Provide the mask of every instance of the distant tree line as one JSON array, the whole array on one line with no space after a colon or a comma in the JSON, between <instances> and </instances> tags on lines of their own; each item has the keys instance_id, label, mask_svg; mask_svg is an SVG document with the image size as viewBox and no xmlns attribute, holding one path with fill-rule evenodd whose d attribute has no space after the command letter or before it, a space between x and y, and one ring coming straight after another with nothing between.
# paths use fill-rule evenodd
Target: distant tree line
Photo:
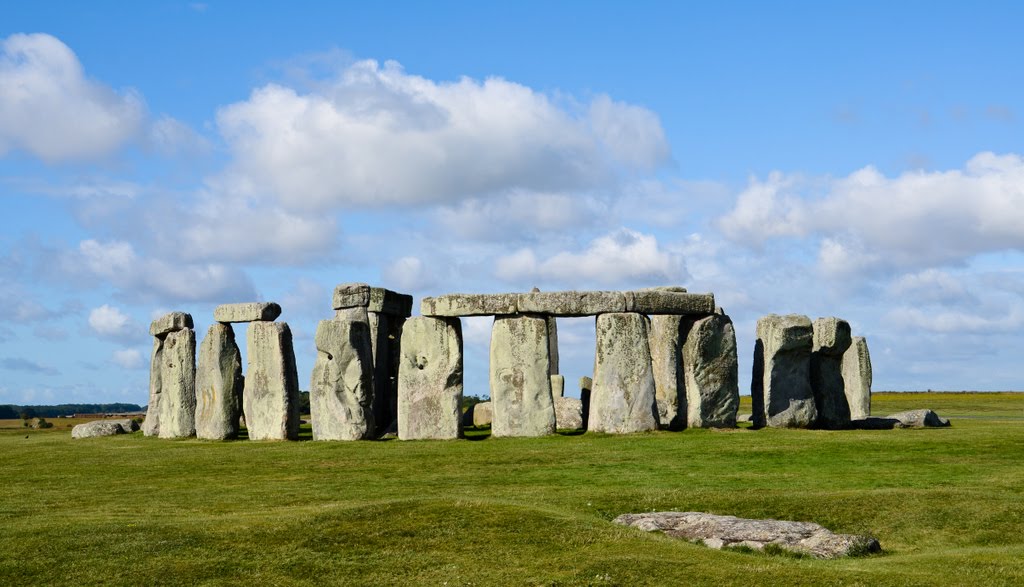
<instances>
[{"instance_id":1,"label":"distant tree line","mask_svg":"<svg viewBox=\"0 0 1024 587\"><path fill-rule=\"evenodd\" d=\"M0 405L0 419L28 419L37 417L46 418L69 416L77 414L112 413L137 412L143 411L143 407L136 404L124 403L111 403L109 404L71 404L49 405L28 405L24 406L14 405Z\"/></svg>"}]
</instances>

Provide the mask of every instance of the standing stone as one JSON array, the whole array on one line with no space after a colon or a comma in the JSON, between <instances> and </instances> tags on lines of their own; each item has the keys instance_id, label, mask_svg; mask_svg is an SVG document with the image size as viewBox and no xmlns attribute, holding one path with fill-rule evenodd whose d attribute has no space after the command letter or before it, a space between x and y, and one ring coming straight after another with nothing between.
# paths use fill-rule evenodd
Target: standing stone
<instances>
[{"instance_id":1,"label":"standing stone","mask_svg":"<svg viewBox=\"0 0 1024 587\"><path fill-rule=\"evenodd\" d=\"M194 327L192 316L184 312L170 312L152 321L150 328L150 335L158 337L161 337L172 332Z\"/></svg>"},{"instance_id":2,"label":"standing stone","mask_svg":"<svg viewBox=\"0 0 1024 587\"><path fill-rule=\"evenodd\" d=\"M144 436L157 436L159 432L160 402L162 389L161 388L161 373L162 353L164 341L164 337L154 337L154 344L151 356L150 385L149 403L148 403L146 416L142 426Z\"/></svg>"},{"instance_id":3,"label":"standing stone","mask_svg":"<svg viewBox=\"0 0 1024 587\"><path fill-rule=\"evenodd\" d=\"M432 439L455 439L461 436L461 408L463 393L463 349L461 320L457 318L414 317L405 321L402 332L401 351L398 379L398 437L403 440Z\"/></svg>"},{"instance_id":4,"label":"standing stone","mask_svg":"<svg viewBox=\"0 0 1024 587\"><path fill-rule=\"evenodd\" d=\"M583 376L579 379L580 397L582 405L582 428L586 431L589 422L590 404L593 382L591 377Z\"/></svg>"},{"instance_id":5,"label":"standing stone","mask_svg":"<svg viewBox=\"0 0 1024 587\"><path fill-rule=\"evenodd\" d=\"M851 345L843 355L842 364L842 374L844 385L844 389L850 411L851 420L861 420L870 416L871 404L872 367L866 339L862 337L853 337Z\"/></svg>"},{"instance_id":6,"label":"standing stone","mask_svg":"<svg viewBox=\"0 0 1024 587\"><path fill-rule=\"evenodd\" d=\"M559 360L558 339L556 318L553 316L546 317L548 335L549 353L549 360L550 374L555 375L559 374Z\"/></svg>"},{"instance_id":7,"label":"standing stone","mask_svg":"<svg viewBox=\"0 0 1024 587\"><path fill-rule=\"evenodd\" d=\"M299 425L299 393L291 331L286 322L253 322L248 327L247 342L248 367L243 396L243 410L250 440L297 440Z\"/></svg>"},{"instance_id":8,"label":"standing stone","mask_svg":"<svg viewBox=\"0 0 1024 587\"><path fill-rule=\"evenodd\" d=\"M161 355L160 381L161 387L159 406L159 438L186 438L195 435L195 409L196 405L195 382L195 366L196 348L194 331L189 328L168 333L164 341L164 345Z\"/></svg>"},{"instance_id":9,"label":"standing stone","mask_svg":"<svg viewBox=\"0 0 1024 587\"><path fill-rule=\"evenodd\" d=\"M552 392L552 397L555 398L564 397L564 391L565 381L563 375L551 375L550 377Z\"/></svg>"},{"instance_id":10,"label":"standing stone","mask_svg":"<svg viewBox=\"0 0 1024 587\"><path fill-rule=\"evenodd\" d=\"M810 360L813 338L812 324L806 316L769 314L758 320L751 388L754 427L809 427L817 421L817 411L810 383Z\"/></svg>"},{"instance_id":11,"label":"standing stone","mask_svg":"<svg viewBox=\"0 0 1024 587\"><path fill-rule=\"evenodd\" d=\"M496 437L539 436L555 433L556 420L551 388L547 321L543 318L531 315L515 316L496 316L493 324L490 351L490 393L493 409L492 435Z\"/></svg>"},{"instance_id":12,"label":"standing stone","mask_svg":"<svg viewBox=\"0 0 1024 587\"><path fill-rule=\"evenodd\" d=\"M577 430L583 428L582 406L582 402L579 398L565 397L555 397L554 401L556 416L556 426L558 429L571 430Z\"/></svg>"},{"instance_id":13,"label":"standing stone","mask_svg":"<svg viewBox=\"0 0 1024 587\"><path fill-rule=\"evenodd\" d=\"M818 413L818 426L829 429L842 429L849 426L851 418L851 411L847 401L842 371L843 356L851 344L851 330L848 321L833 317L815 319L813 326L813 343L810 368L812 388Z\"/></svg>"},{"instance_id":14,"label":"standing stone","mask_svg":"<svg viewBox=\"0 0 1024 587\"><path fill-rule=\"evenodd\" d=\"M653 374L661 427L673 430L682 430L686 425L686 416L687 412L682 350L688 330L693 324L693 317L678 315L655 315L650 317L649 340Z\"/></svg>"},{"instance_id":15,"label":"standing stone","mask_svg":"<svg viewBox=\"0 0 1024 587\"><path fill-rule=\"evenodd\" d=\"M318 352L312 374L310 390L310 404L313 440L360 440L375 438L374 415L372 410L373 392L373 365L370 329L366 322L359 321L337 320L324 320L319 322L315 337L315 344Z\"/></svg>"},{"instance_id":16,"label":"standing stone","mask_svg":"<svg viewBox=\"0 0 1024 587\"><path fill-rule=\"evenodd\" d=\"M588 426L590 431L620 434L652 430L658 428L658 418L654 383L645 316L635 313L610 313L597 316L596 324L596 358Z\"/></svg>"},{"instance_id":17,"label":"standing stone","mask_svg":"<svg viewBox=\"0 0 1024 587\"><path fill-rule=\"evenodd\" d=\"M232 327L228 324L217 322L211 325L199 351L196 391L196 407L195 418L196 436L201 439L225 440L237 438L239 431L239 419L241 414L244 380L242 373L241 356Z\"/></svg>"},{"instance_id":18,"label":"standing stone","mask_svg":"<svg viewBox=\"0 0 1024 587\"><path fill-rule=\"evenodd\" d=\"M368 312L368 322L370 338L370 348L372 352L372 372L373 386L372 409L377 435L383 434L392 421L390 417L392 399L391 395L392 387L390 379L390 370L391 364L390 357L389 324L392 317L376 312Z\"/></svg>"},{"instance_id":19,"label":"standing stone","mask_svg":"<svg viewBox=\"0 0 1024 587\"><path fill-rule=\"evenodd\" d=\"M688 426L692 428L735 428L739 402L737 348L733 324L728 316L715 314L696 322L687 334L682 353L685 370L685 385Z\"/></svg>"}]
</instances>

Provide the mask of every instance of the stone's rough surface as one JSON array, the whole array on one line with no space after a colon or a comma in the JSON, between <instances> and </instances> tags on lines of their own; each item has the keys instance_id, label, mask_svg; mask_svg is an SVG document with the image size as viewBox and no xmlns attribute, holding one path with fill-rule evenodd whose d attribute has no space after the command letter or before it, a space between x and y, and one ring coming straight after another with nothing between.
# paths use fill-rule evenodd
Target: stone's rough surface
<instances>
[{"instance_id":1,"label":"stone's rough surface","mask_svg":"<svg viewBox=\"0 0 1024 587\"><path fill-rule=\"evenodd\" d=\"M161 379L160 375L161 371L162 353L164 341L162 337L154 337L154 344L151 356L150 381L149 390L149 402L147 408L147 413L142 428L145 436L157 436L159 433L159 408L161 393Z\"/></svg>"},{"instance_id":2,"label":"stone's rough surface","mask_svg":"<svg viewBox=\"0 0 1024 587\"><path fill-rule=\"evenodd\" d=\"M685 367L685 381L687 425L692 428L735 428L739 402L737 346L732 320L727 316L715 314L695 322L688 334L682 350L683 363Z\"/></svg>"},{"instance_id":3,"label":"stone's rough surface","mask_svg":"<svg viewBox=\"0 0 1024 587\"><path fill-rule=\"evenodd\" d=\"M583 428L583 405L581 400L577 398L567 397L556 397L554 400L556 419L556 428L564 430L577 430Z\"/></svg>"},{"instance_id":4,"label":"stone's rough surface","mask_svg":"<svg viewBox=\"0 0 1024 587\"><path fill-rule=\"evenodd\" d=\"M534 313L555 316L575 317L592 315L610 312L621 312L625 310L625 296L622 292L602 291L564 291L562 292L534 292L518 295L518 310L522 313Z\"/></svg>"},{"instance_id":5,"label":"stone's rough surface","mask_svg":"<svg viewBox=\"0 0 1024 587\"><path fill-rule=\"evenodd\" d=\"M465 426L472 426L479 427L490 426L492 422L492 413L491 402L481 402L471 406L465 414L463 422Z\"/></svg>"},{"instance_id":6,"label":"stone's rough surface","mask_svg":"<svg viewBox=\"0 0 1024 587\"><path fill-rule=\"evenodd\" d=\"M139 429L138 424L129 419L121 419L117 420L101 420L80 424L73 427L72 432L72 438L76 439L109 436L134 432Z\"/></svg>"},{"instance_id":7,"label":"stone's rough surface","mask_svg":"<svg viewBox=\"0 0 1024 587\"><path fill-rule=\"evenodd\" d=\"M714 296L710 294L697 294L652 290L641 290L639 291L626 292L626 312L634 312L646 314L692 314L701 315L714 313L715 307Z\"/></svg>"},{"instance_id":8,"label":"stone's rough surface","mask_svg":"<svg viewBox=\"0 0 1024 587\"><path fill-rule=\"evenodd\" d=\"M700 541L711 548L736 547L744 546L761 550L770 543L790 551L824 559L830 559L881 551L880 545L876 539L864 536L836 534L817 524L806 522L783 521L770 519L748 519L697 512L653 512L638 514L623 514L614 519L613 523L637 528L646 531L659 531L671 537L694 541Z\"/></svg>"},{"instance_id":9,"label":"stone's rough surface","mask_svg":"<svg viewBox=\"0 0 1024 587\"><path fill-rule=\"evenodd\" d=\"M494 319L490 349L490 394L493 410L492 435L496 437L540 436L554 433L556 424L550 377L549 350L546 321L542 317L528 316L499 316Z\"/></svg>"},{"instance_id":10,"label":"stone's rough surface","mask_svg":"<svg viewBox=\"0 0 1024 587\"><path fill-rule=\"evenodd\" d=\"M564 397L564 389L565 383L564 376L560 375L551 375L550 378L551 382L552 396L553 398Z\"/></svg>"},{"instance_id":11,"label":"stone's rough surface","mask_svg":"<svg viewBox=\"0 0 1024 587\"><path fill-rule=\"evenodd\" d=\"M518 294L456 294L442 295L435 298L429 297L423 298L421 302L421 315L426 316L447 317L500 315L512 315L517 313L517 302Z\"/></svg>"},{"instance_id":12,"label":"stone's rough surface","mask_svg":"<svg viewBox=\"0 0 1024 587\"><path fill-rule=\"evenodd\" d=\"M549 349L549 358L550 372L553 376L559 373L559 356L558 345L557 322L555 317L546 317L548 333Z\"/></svg>"},{"instance_id":13,"label":"stone's rough surface","mask_svg":"<svg viewBox=\"0 0 1024 587\"><path fill-rule=\"evenodd\" d=\"M353 307L368 307L370 299L370 285L363 283L349 283L337 285L334 290L332 302L332 308L336 310Z\"/></svg>"},{"instance_id":14,"label":"stone's rough surface","mask_svg":"<svg viewBox=\"0 0 1024 587\"><path fill-rule=\"evenodd\" d=\"M611 313L598 316L596 322L596 348L595 367L589 413L588 430L609 433L629 433L658 429L658 419L655 392L647 334L647 323L644 315L633 313Z\"/></svg>"},{"instance_id":15,"label":"stone's rough surface","mask_svg":"<svg viewBox=\"0 0 1024 587\"><path fill-rule=\"evenodd\" d=\"M870 417L871 405L872 368L866 339L862 337L853 337L851 345L843 355L842 362L842 375L844 383L844 389L850 412L851 419L858 420Z\"/></svg>"},{"instance_id":16,"label":"stone's rough surface","mask_svg":"<svg viewBox=\"0 0 1024 587\"><path fill-rule=\"evenodd\" d=\"M291 331L286 322L254 322L247 327L247 347L248 365L243 397L243 410L250 440L293 440L297 438L299 425L299 392Z\"/></svg>"},{"instance_id":17,"label":"stone's rough surface","mask_svg":"<svg viewBox=\"0 0 1024 587\"><path fill-rule=\"evenodd\" d=\"M182 312L171 312L160 317L152 321L150 328L150 336L162 336L169 333L187 328L193 328L193 320L190 314Z\"/></svg>"},{"instance_id":18,"label":"stone's rough surface","mask_svg":"<svg viewBox=\"0 0 1024 587\"><path fill-rule=\"evenodd\" d=\"M687 293L687 288L680 286L655 286L653 287L643 288L637 291L659 291L664 292L683 293Z\"/></svg>"},{"instance_id":19,"label":"stone's rough surface","mask_svg":"<svg viewBox=\"0 0 1024 587\"><path fill-rule=\"evenodd\" d=\"M814 394L816 408L818 412L817 426L829 429L842 429L848 427L851 419L851 412L847 399L842 371L843 356L851 344L851 330L848 321L833 317L815 319L813 326L813 341L810 368L811 386Z\"/></svg>"},{"instance_id":20,"label":"stone's rough surface","mask_svg":"<svg viewBox=\"0 0 1024 587\"><path fill-rule=\"evenodd\" d=\"M360 306L358 307L336 309L335 320L342 320L362 322L369 324L369 313L365 307Z\"/></svg>"},{"instance_id":21,"label":"stone's rough surface","mask_svg":"<svg viewBox=\"0 0 1024 587\"><path fill-rule=\"evenodd\" d=\"M928 427L946 427L950 426L949 420L941 417L933 411L929 409L917 409L888 415L886 419L894 419L899 421L903 427L911 427L915 428Z\"/></svg>"},{"instance_id":22,"label":"stone's rough surface","mask_svg":"<svg viewBox=\"0 0 1024 587\"><path fill-rule=\"evenodd\" d=\"M195 435L195 412L196 402L195 379L196 342L194 331L190 328L169 333L164 340L164 347L161 354L161 397L159 405L159 438L185 438Z\"/></svg>"},{"instance_id":23,"label":"stone's rough surface","mask_svg":"<svg viewBox=\"0 0 1024 587\"><path fill-rule=\"evenodd\" d=\"M461 408L463 392L463 349L461 321L456 318L413 317L406 321L402 333L398 392L398 437L404 440L429 439L455 439L461 435Z\"/></svg>"},{"instance_id":24,"label":"stone's rough surface","mask_svg":"<svg viewBox=\"0 0 1024 587\"><path fill-rule=\"evenodd\" d=\"M692 318L679 315L655 315L650 317L649 343L659 416L660 427L672 430L680 430L686 427L686 399L682 355L682 347L689 329L693 322Z\"/></svg>"},{"instance_id":25,"label":"stone's rough surface","mask_svg":"<svg viewBox=\"0 0 1024 587\"><path fill-rule=\"evenodd\" d=\"M384 288L372 287L363 283L349 283L337 285L334 291L332 307L336 310L355 307L365 307L369 311L405 318L410 316L413 302L412 296L395 292Z\"/></svg>"},{"instance_id":26,"label":"stone's rough surface","mask_svg":"<svg viewBox=\"0 0 1024 587\"><path fill-rule=\"evenodd\" d=\"M214 309L214 320L223 323L237 323L259 321L275 321L280 315L282 310L279 304L272 302L253 302L249 303L222 304Z\"/></svg>"},{"instance_id":27,"label":"stone's rough surface","mask_svg":"<svg viewBox=\"0 0 1024 587\"><path fill-rule=\"evenodd\" d=\"M737 416L737 423L751 423L753 419L751 414L741 414Z\"/></svg>"},{"instance_id":28,"label":"stone's rough surface","mask_svg":"<svg viewBox=\"0 0 1024 587\"><path fill-rule=\"evenodd\" d=\"M588 391L592 390L593 386L593 381L591 377L585 376L581 376L579 380L579 387L581 392L585 390Z\"/></svg>"},{"instance_id":29,"label":"stone's rough surface","mask_svg":"<svg viewBox=\"0 0 1024 587\"><path fill-rule=\"evenodd\" d=\"M810 382L810 357L813 340L813 330L811 322L806 316L771 314L758 319L751 386L753 409L754 427L809 427L815 423L818 415Z\"/></svg>"},{"instance_id":30,"label":"stone's rough surface","mask_svg":"<svg viewBox=\"0 0 1024 587\"><path fill-rule=\"evenodd\" d=\"M218 322L211 325L200 347L196 380L196 401L195 422L196 436L201 439L223 440L237 438L239 430L239 419L241 415L244 380L242 373L241 356L232 327L228 324Z\"/></svg>"},{"instance_id":31,"label":"stone's rough surface","mask_svg":"<svg viewBox=\"0 0 1024 587\"><path fill-rule=\"evenodd\" d=\"M373 365L370 329L366 323L358 321L323 320L319 322L315 337L317 356L312 373L310 389L310 407L314 440L361 440L375 437L374 416L371 406L373 399Z\"/></svg>"}]
</instances>

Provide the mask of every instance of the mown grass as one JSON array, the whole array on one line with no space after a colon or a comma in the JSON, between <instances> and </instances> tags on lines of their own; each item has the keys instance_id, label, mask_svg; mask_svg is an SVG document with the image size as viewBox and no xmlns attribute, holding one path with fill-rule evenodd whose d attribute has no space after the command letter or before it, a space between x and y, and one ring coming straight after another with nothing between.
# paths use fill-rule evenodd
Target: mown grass
<instances>
[{"instance_id":1,"label":"mown grass","mask_svg":"<svg viewBox=\"0 0 1024 587\"><path fill-rule=\"evenodd\" d=\"M0 465L5 479L0 497L0 584L394 585L555 585L732 584L991 585L1024 583L1024 394L878 394L874 411L883 414L915 407L930 407L954 420L949 429L870 431L752 430L663 432L618 437L593 435L441 442L284 443L168 441L134 435L72 441L67 430L0 430ZM654 510L680 510L813 521L840 532L873 534L881 541L884 554L832 561L720 551L608 523L620 513Z\"/></svg>"}]
</instances>

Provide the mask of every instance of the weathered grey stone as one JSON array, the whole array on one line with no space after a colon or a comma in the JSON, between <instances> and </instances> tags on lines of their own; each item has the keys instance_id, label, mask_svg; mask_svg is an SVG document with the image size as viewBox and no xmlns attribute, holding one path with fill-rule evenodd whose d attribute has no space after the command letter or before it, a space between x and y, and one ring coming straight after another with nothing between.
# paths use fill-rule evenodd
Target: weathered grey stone
<instances>
[{"instance_id":1,"label":"weathered grey stone","mask_svg":"<svg viewBox=\"0 0 1024 587\"><path fill-rule=\"evenodd\" d=\"M851 345L843 355L842 364L842 375L844 383L844 389L850 411L851 419L858 420L870 417L871 404L872 368L867 344L865 337L853 337Z\"/></svg>"},{"instance_id":2,"label":"weathered grey stone","mask_svg":"<svg viewBox=\"0 0 1024 587\"><path fill-rule=\"evenodd\" d=\"M490 426L492 422L491 402L481 402L470 406L465 413L463 419L463 425L468 426L479 427Z\"/></svg>"},{"instance_id":3,"label":"weathered grey stone","mask_svg":"<svg viewBox=\"0 0 1024 587\"><path fill-rule=\"evenodd\" d=\"M229 324L215 322L209 329L200 347L196 380L196 403L195 420L196 436L201 439L223 440L237 438L239 431L239 419L241 415L244 383L240 351L237 345L233 329Z\"/></svg>"},{"instance_id":4,"label":"weathered grey stone","mask_svg":"<svg viewBox=\"0 0 1024 587\"><path fill-rule=\"evenodd\" d=\"M618 434L653 430L658 427L658 418L655 391L647 333L647 322L643 315L634 313L611 313L598 316L596 320L596 349L595 366L589 414L588 430L592 431Z\"/></svg>"},{"instance_id":5,"label":"weathered grey stone","mask_svg":"<svg viewBox=\"0 0 1024 587\"><path fill-rule=\"evenodd\" d=\"M556 428L563 430L577 430L583 428L583 405L581 399L570 397L556 397L554 400L556 419Z\"/></svg>"},{"instance_id":6,"label":"weathered grey stone","mask_svg":"<svg viewBox=\"0 0 1024 587\"><path fill-rule=\"evenodd\" d=\"M363 283L349 283L336 286L331 306L336 310L355 307L365 307L369 311L403 318L411 316L412 302L412 296L395 292L384 288L372 287Z\"/></svg>"},{"instance_id":7,"label":"weathered grey stone","mask_svg":"<svg viewBox=\"0 0 1024 587\"><path fill-rule=\"evenodd\" d=\"M585 376L581 376L579 380L579 387L581 391L588 391L592 390L593 385L593 381L591 377Z\"/></svg>"},{"instance_id":8,"label":"weathered grey stone","mask_svg":"<svg viewBox=\"0 0 1024 587\"><path fill-rule=\"evenodd\" d=\"M851 329L847 321L835 317L817 318L813 324L813 342L810 367L811 385L818 414L817 426L829 429L842 429L848 427L851 419L851 411L847 401L842 371L843 356L851 344Z\"/></svg>"},{"instance_id":9,"label":"weathered grey stone","mask_svg":"<svg viewBox=\"0 0 1024 587\"><path fill-rule=\"evenodd\" d=\"M806 522L783 521L770 519L748 519L697 512L652 512L639 514L623 514L614 519L613 523L637 528L646 531L657 531L671 537L694 541L700 541L712 548L736 547L743 546L761 550L770 543L790 551L824 559L838 558L866 552L879 552L881 548L877 540L866 536L836 534L817 524Z\"/></svg>"},{"instance_id":10,"label":"weathered grey stone","mask_svg":"<svg viewBox=\"0 0 1024 587\"><path fill-rule=\"evenodd\" d=\"M518 295L518 310L522 313L533 313L553 316L574 317L587 316L611 312L620 312L625 311L625 296L622 292L606 291L563 291L561 292L534 292Z\"/></svg>"},{"instance_id":11,"label":"weathered grey stone","mask_svg":"<svg viewBox=\"0 0 1024 587\"><path fill-rule=\"evenodd\" d=\"M370 298L370 285L363 283L348 283L336 285L332 300L332 308L336 310L354 307L368 307Z\"/></svg>"},{"instance_id":12,"label":"weathered grey stone","mask_svg":"<svg viewBox=\"0 0 1024 587\"><path fill-rule=\"evenodd\" d=\"M366 307L362 306L358 306L356 307L337 309L335 315L335 320L344 320L361 322L369 324L369 313Z\"/></svg>"},{"instance_id":13,"label":"weathered grey stone","mask_svg":"<svg viewBox=\"0 0 1024 587\"><path fill-rule=\"evenodd\" d=\"M282 310L279 304L272 302L251 302L247 303L224 304L216 307L214 311L214 320L223 323L238 323L258 321L275 321L280 315Z\"/></svg>"},{"instance_id":14,"label":"weathered grey stone","mask_svg":"<svg viewBox=\"0 0 1024 587\"><path fill-rule=\"evenodd\" d=\"M150 336L162 336L172 332L188 328L193 328L193 320L190 314L182 312L171 312L160 317L152 321L150 328Z\"/></svg>"},{"instance_id":15,"label":"weathered grey stone","mask_svg":"<svg viewBox=\"0 0 1024 587\"><path fill-rule=\"evenodd\" d=\"M195 435L195 408L196 404L195 377L196 344L194 331L190 328L167 333L161 355L161 390L159 406L159 438L185 438Z\"/></svg>"},{"instance_id":16,"label":"weathered grey stone","mask_svg":"<svg viewBox=\"0 0 1024 587\"><path fill-rule=\"evenodd\" d=\"M565 383L564 376L560 375L551 375L550 378L551 381L552 395L553 398L564 397L564 389Z\"/></svg>"},{"instance_id":17,"label":"weathered grey stone","mask_svg":"<svg viewBox=\"0 0 1024 587\"><path fill-rule=\"evenodd\" d=\"M897 420L905 427L915 428L930 427L946 427L950 426L949 420L945 418L941 418L938 414L929 409L916 409L888 415L886 419L893 419Z\"/></svg>"},{"instance_id":18,"label":"weathered grey stone","mask_svg":"<svg viewBox=\"0 0 1024 587\"><path fill-rule=\"evenodd\" d=\"M679 293L687 293L687 288L680 286L655 286L653 287L643 288L637 291L657 291Z\"/></svg>"},{"instance_id":19,"label":"weathered grey stone","mask_svg":"<svg viewBox=\"0 0 1024 587\"><path fill-rule=\"evenodd\" d=\"M750 423L753 421L752 414L741 414L737 416L737 423Z\"/></svg>"},{"instance_id":20,"label":"weathered grey stone","mask_svg":"<svg viewBox=\"0 0 1024 587\"><path fill-rule=\"evenodd\" d=\"M312 373L310 389L310 404L313 440L340 440L347 441L375 438L374 416L371 405L373 400L373 364L370 329L366 322L343 320L324 320L319 322L315 337L317 356Z\"/></svg>"},{"instance_id":21,"label":"weathered grey stone","mask_svg":"<svg viewBox=\"0 0 1024 587\"><path fill-rule=\"evenodd\" d=\"M653 315L649 321L649 342L658 409L660 426L672 430L680 430L686 427L686 402L685 385L682 356L682 346L695 317L676 315Z\"/></svg>"},{"instance_id":22,"label":"weathered grey stone","mask_svg":"<svg viewBox=\"0 0 1024 587\"><path fill-rule=\"evenodd\" d=\"M653 315L658 314L687 314L704 315L714 313L715 303L713 294L697 294L655 290L640 290L638 291L626 292L626 312L633 312Z\"/></svg>"},{"instance_id":23,"label":"weathered grey stone","mask_svg":"<svg viewBox=\"0 0 1024 587\"><path fill-rule=\"evenodd\" d=\"M906 428L900 420L894 418L880 417L869 417L851 420L850 428L860 430L887 430L897 428Z\"/></svg>"},{"instance_id":24,"label":"weathered grey stone","mask_svg":"<svg viewBox=\"0 0 1024 587\"><path fill-rule=\"evenodd\" d=\"M161 388L161 379L160 377L164 339L161 335L160 337L154 337L154 344L151 356L151 360L149 394L149 402L147 408L147 412L142 428L145 436L158 436L159 432L159 423Z\"/></svg>"},{"instance_id":25,"label":"weathered grey stone","mask_svg":"<svg viewBox=\"0 0 1024 587\"><path fill-rule=\"evenodd\" d=\"M76 439L109 436L128 433L138 430L138 425L130 419L120 419L118 420L98 420L74 426L72 430L72 438Z\"/></svg>"},{"instance_id":26,"label":"weathered grey stone","mask_svg":"<svg viewBox=\"0 0 1024 587\"><path fill-rule=\"evenodd\" d=\"M546 317L548 333L549 349L549 362L550 372L553 376L559 373L559 358L558 343L557 322L555 317Z\"/></svg>"},{"instance_id":27,"label":"weathered grey stone","mask_svg":"<svg viewBox=\"0 0 1024 587\"><path fill-rule=\"evenodd\" d=\"M286 322L253 322L247 328L247 351L248 365L243 397L243 407L249 440L293 440L297 438L299 426L299 393L291 331Z\"/></svg>"},{"instance_id":28,"label":"weathered grey stone","mask_svg":"<svg viewBox=\"0 0 1024 587\"><path fill-rule=\"evenodd\" d=\"M398 393L398 437L404 440L431 439L454 439L461 436L461 408L463 392L463 348L461 322L458 318L412 317L405 322L402 333Z\"/></svg>"},{"instance_id":29,"label":"weathered grey stone","mask_svg":"<svg viewBox=\"0 0 1024 587\"><path fill-rule=\"evenodd\" d=\"M589 420L591 393L592 393L593 382L591 377L583 376L579 379L580 393L580 397L582 404L582 429L587 429Z\"/></svg>"},{"instance_id":30,"label":"weathered grey stone","mask_svg":"<svg viewBox=\"0 0 1024 587\"><path fill-rule=\"evenodd\" d=\"M372 408L377 436L381 435L392 422L391 413L391 404L397 402L397 396L392 400L391 362L389 354L391 347L389 339L389 323L392 318L388 315L375 312L368 312L368 327L370 335L370 348L372 352L372 368L373 389Z\"/></svg>"},{"instance_id":31,"label":"weathered grey stone","mask_svg":"<svg viewBox=\"0 0 1024 587\"><path fill-rule=\"evenodd\" d=\"M806 316L769 314L758 321L751 386L754 423L754 427L810 427L817 421L817 411L810 383L810 357L813 340L813 330L811 322Z\"/></svg>"},{"instance_id":32,"label":"weathered grey stone","mask_svg":"<svg viewBox=\"0 0 1024 587\"><path fill-rule=\"evenodd\" d=\"M423 298L421 302L421 312L422 316L445 317L505 315L512 315L517 313L517 301L519 294L460 294L456 293L439 296L435 298L429 297Z\"/></svg>"},{"instance_id":33,"label":"weathered grey stone","mask_svg":"<svg viewBox=\"0 0 1024 587\"><path fill-rule=\"evenodd\" d=\"M490 349L490 394L493 412L492 435L496 437L527 436L540 436L554 433L556 424L550 377L549 352L546 321L541 317L527 316L499 316L494 319Z\"/></svg>"},{"instance_id":34,"label":"weathered grey stone","mask_svg":"<svg viewBox=\"0 0 1024 587\"><path fill-rule=\"evenodd\" d=\"M685 375L685 385L688 426L692 428L735 428L739 403L737 350L734 328L731 320L728 316L716 314L696 321L686 337L682 352Z\"/></svg>"}]
</instances>

